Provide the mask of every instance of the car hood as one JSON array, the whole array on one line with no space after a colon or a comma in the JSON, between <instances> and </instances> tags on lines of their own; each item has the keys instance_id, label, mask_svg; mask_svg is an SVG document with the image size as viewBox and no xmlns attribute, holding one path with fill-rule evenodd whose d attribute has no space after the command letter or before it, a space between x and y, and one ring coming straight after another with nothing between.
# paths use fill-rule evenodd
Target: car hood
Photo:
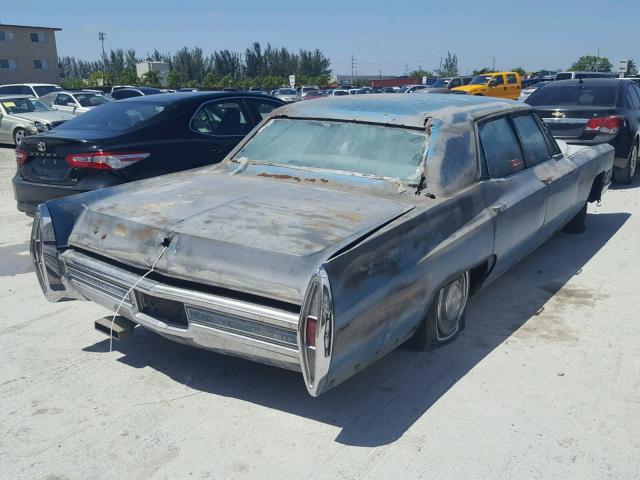
<instances>
[{"instance_id":1,"label":"car hood","mask_svg":"<svg viewBox=\"0 0 640 480\"><path fill-rule=\"evenodd\" d=\"M114 194L88 205L69 236L69 245L145 270L153 264L161 251L163 240L169 239L169 246L155 267L157 272L173 277L257 295L300 305L310 277L323 261L394 219L411 210L413 205L363 194L333 190L316 185L283 183L272 179L215 173L208 168L124 185Z\"/></svg>"},{"instance_id":2,"label":"car hood","mask_svg":"<svg viewBox=\"0 0 640 480\"><path fill-rule=\"evenodd\" d=\"M483 91L487 89L489 87L486 85L467 85L463 86L457 87L451 90L458 91L463 91L469 93L479 91Z\"/></svg>"},{"instance_id":3,"label":"car hood","mask_svg":"<svg viewBox=\"0 0 640 480\"><path fill-rule=\"evenodd\" d=\"M55 111L46 111L42 112L34 112L26 113L12 114L13 117L25 120L34 122L36 121L44 123L59 121L63 121L71 119L76 117L74 115L63 112Z\"/></svg>"}]
</instances>

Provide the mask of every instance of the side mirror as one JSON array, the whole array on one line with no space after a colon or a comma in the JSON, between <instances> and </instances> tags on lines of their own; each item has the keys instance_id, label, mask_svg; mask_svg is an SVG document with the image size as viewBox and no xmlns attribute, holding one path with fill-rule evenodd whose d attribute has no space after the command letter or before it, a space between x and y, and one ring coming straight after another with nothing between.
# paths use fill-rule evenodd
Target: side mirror
<instances>
[{"instance_id":1,"label":"side mirror","mask_svg":"<svg viewBox=\"0 0 640 480\"><path fill-rule=\"evenodd\" d=\"M490 80L489 85L491 87L493 87L497 86L498 83L496 79L495 78Z\"/></svg>"}]
</instances>

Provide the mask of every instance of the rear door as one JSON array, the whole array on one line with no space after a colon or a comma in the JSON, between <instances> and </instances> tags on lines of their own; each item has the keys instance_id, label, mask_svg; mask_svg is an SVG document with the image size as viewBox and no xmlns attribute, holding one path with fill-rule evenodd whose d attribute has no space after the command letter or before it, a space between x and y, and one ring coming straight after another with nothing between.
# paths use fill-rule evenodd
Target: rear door
<instances>
[{"instance_id":1,"label":"rear door","mask_svg":"<svg viewBox=\"0 0 640 480\"><path fill-rule=\"evenodd\" d=\"M76 103L74 99L71 95L62 93L61 94L57 94L52 106L53 109L72 114L76 111Z\"/></svg>"},{"instance_id":2,"label":"rear door","mask_svg":"<svg viewBox=\"0 0 640 480\"><path fill-rule=\"evenodd\" d=\"M515 100L519 97L521 91L521 87L518 81L518 76L514 73L507 73L506 76L507 94L507 98Z\"/></svg>"},{"instance_id":3,"label":"rear door","mask_svg":"<svg viewBox=\"0 0 640 480\"><path fill-rule=\"evenodd\" d=\"M508 98L507 91L507 87L504 76L503 74L497 74L493 76L492 81L489 88L489 95L495 97L504 98Z\"/></svg>"},{"instance_id":4,"label":"rear door","mask_svg":"<svg viewBox=\"0 0 640 480\"><path fill-rule=\"evenodd\" d=\"M502 116L481 123L478 127L481 154L486 165L488 179L482 183L487 204L495 217L495 236L494 251L496 262L493 275L501 274L534 249L545 239L542 230L545 218L547 198L547 187L536 175L532 169L526 168L524 152L509 116Z\"/></svg>"},{"instance_id":5,"label":"rear door","mask_svg":"<svg viewBox=\"0 0 640 480\"><path fill-rule=\"evenodd\" d=\"M195 134L196 145L195 162L199 165L205 165L219 162L235 147L254 126L253 120L241 98L229 98L205 102L200 106L192 118L190 124L190 128Z\"/></svg>"},{"instance_id":6,"label":"rear door","mask_svg":"<svg viewBox=\"0 0 640 480\"><path fill-rule=\"evenodd\" d=\"M513 116L513 124L524 148L526 165L541 182L546 185L547 193L547 205L544 224L545 237L549 237L563 226L582 207L579 203L578 194L578 174L576 165L562 154L554 141L543 129L541 124L534 114L529 113Z\"/></svg>"}]
</instances>

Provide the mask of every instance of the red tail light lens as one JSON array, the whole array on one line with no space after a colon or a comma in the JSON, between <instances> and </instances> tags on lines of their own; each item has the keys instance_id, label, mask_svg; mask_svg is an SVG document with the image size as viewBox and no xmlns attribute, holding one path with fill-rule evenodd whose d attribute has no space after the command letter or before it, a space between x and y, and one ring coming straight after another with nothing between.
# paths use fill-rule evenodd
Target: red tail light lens
<instances>
[{"instance_id":1,"label":"red tail light lens","mask_svg":"<svg viewBox=\"0 0 640 480\"><path fill-rule=\"evenodd\" d=\"M27 152L19 148L16 148L15 151L16 164L22 164L26 163L28 156Z\"/></svg>"},{"instance_id":2,"label":"red tail light lens","mask_svg":"<svg viewBox=\"0 0 640 480\"><path fill-rule=\"evenodd\" d=\"M149 157L151 153L143 152L93 152L89 153L84 153L70 154L66 156L66 160L69 165L76 168L84 168L104 170L118 170L129 166Z\"/></svg>"},{"instance_id":3,"label":"red tail light lens","mask_svg":"<svg viewBox=\"0 0 640 480\"><path fill-rule=\"evenodd\" d=\"M595 117L589 119L585 128L585 131L590 132L598 132L608 134L613 134L617 133L619 129L623 126L624 122L624 118L619 116L609 116L607 117Z\"/></svg>"},{"instance_id":4,"label":"red tail light lens","mask_svg":"<svg viewBox=\"0 0 640 480\"><path fill-rule=\"evenodd\" d=\"M314 347L316 346L317 322L316 318L312 316L308 316L306 322L305 340L307 346Z\"/></svg>"}]
</instances>

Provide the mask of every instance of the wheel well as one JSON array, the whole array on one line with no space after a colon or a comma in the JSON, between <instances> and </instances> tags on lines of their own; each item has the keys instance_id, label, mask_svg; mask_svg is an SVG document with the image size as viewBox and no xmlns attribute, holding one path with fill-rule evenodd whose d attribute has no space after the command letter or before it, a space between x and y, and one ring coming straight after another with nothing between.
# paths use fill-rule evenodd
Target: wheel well
<instances>
[{"instance_id":1,"label":"wheel well","mask_svg":"<svg viewBox=\"0 0 640 480\"><path fill-rule=\"evenodd\" d=\"M470 295L474 293L481 287L483 281L485 280L492 268L495 263L495 256L491 256L483 261L483 262L474 267L469 270L469 280L470 284L469 289L469 293Z\"/></svg>"},{"instance_id":2,"label":"wheel well","mask_svg":"<svg viewBox=\"0 0 640 480\"><path fill-rule=\"evenodd\" d=\"M600 172L595 178L592 185L587 201L592 202L600 201L601 200L603 185L604 187L605 172Z\"/></svg>"}]
</instances>

